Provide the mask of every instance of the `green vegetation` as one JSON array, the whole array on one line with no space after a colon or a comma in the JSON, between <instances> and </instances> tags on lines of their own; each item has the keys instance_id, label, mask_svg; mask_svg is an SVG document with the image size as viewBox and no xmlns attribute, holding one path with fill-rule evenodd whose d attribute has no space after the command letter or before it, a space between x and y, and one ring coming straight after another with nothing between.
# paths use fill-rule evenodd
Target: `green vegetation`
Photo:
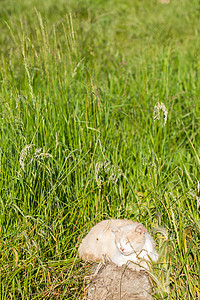
<instances>
[{"instance_id":1,"label":"green vegetation","mask_svg":"<svg viewBox=\"0 0 200 300\"><path fill-rule=\"evenodd\" d=\"M200 295L199 287L200 245L199 235L200 227L199 211L200 203L200 185L199 181L200 163L200 5L198 0L171 0L170 5L163 5L154 0L97 0L91 1L40 0L0 1L1 32L0 39L1 51L0 68L0 189L0 299L83 299L83 279L88 269L88 264L82 264L77 255L77 249L81 239L96 222L108 218L132 218L144 224L153 233L161 259L151 269L155 299L198 299ZM160 119L155 119L155 107L163 102L168 113L166 123L164 127L164 112L160 110Z\"/></svg>"}]
</instances>

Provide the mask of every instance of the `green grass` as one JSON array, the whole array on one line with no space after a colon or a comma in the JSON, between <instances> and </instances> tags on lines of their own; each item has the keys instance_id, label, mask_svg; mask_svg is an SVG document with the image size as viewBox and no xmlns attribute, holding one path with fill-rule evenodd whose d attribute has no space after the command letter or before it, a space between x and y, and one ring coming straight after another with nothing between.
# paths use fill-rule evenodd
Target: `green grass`
<instances>
[{"instance_id":1,"label":"green grass","mask_svg":"<svg viewBox=\"0 0 200 300\"><path fill-rule=\"evenodd\" d=\"M83 299L83 279L88 270L88 265L81 262L76 253L81 239L96 222L108 218L131 218L143 223L153 233L160 256L159 263L154 265L151 270L155 299L198 299L200 295L199 285L200 247L199 235L200 227L199 211L200 201L199 182L200 160L200 59L199 55L200 41L200 5L198 0L171 0L170 5L163 5L154 0L125 0L66 1L62 0L30 1L23 0L19 1L8 0L0 2L1 31L0 40L1 51L0 70L0 178L0 299ZM154 120L154 106L162 101L169 113L165 127L162 111L160 120ZM108 162L111 169L103 167L98 170L99 164Z\"/></svg>"}]
</instances>

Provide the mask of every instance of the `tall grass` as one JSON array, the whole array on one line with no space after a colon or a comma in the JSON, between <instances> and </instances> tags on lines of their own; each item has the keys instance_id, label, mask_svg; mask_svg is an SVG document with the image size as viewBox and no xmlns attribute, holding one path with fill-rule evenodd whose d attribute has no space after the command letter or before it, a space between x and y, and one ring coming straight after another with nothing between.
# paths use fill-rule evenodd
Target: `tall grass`
<instances>
[{"instance_id":1,"label":"tall grass","mask_svg":"<svg viewBox=\"0 0 200 300\"><path fill-rule=\"evenodd\" d=\"M200 227L199 214L200 197L199 192L200 145L199 132L200 99L199 46L199 1L173 1L168 5L162 5L154 1L85 1L76 1L48 0L42 5L36 0L29 1L21 0L17 8L12 0L0 4L2 21L1 25L0 122L1 143L0 148L0 245L1 249L0 264L1 299L83 299L83 279L88 270L88 265L81 262L77 255L77 248L82 238L96 222L108 218L132 218L144 224L150 230L156 241L159 254L159 263L153 266L151 272L155 299L196 299L200 296L199 285L199 231ZM168 111L166 124L164 124L164 113L160 109L160 119L154 119L154 111L158 103L163 103Z\"/></svg>"}]
</instances>

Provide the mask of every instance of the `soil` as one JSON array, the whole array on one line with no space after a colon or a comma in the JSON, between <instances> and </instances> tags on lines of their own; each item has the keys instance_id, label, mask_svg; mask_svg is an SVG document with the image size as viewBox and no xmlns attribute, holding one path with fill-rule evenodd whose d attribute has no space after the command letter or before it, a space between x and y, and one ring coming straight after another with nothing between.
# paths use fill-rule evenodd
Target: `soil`
<instances>
[{"instance_id":1,"label":"soil","mask_svg":"<svg viewBox=\"0 0 200 300\"><path fill-rule=\"evenodd\" d=\"M86 288L87 300L130 300L128 299L135 300L152 300L153 298L151 295L151 286L148 275L147 273L143 271L137 272L127 268L123 267L118 267L110 263L103 266L99 271L92 279Z\"/></svg>"}]
</instances>

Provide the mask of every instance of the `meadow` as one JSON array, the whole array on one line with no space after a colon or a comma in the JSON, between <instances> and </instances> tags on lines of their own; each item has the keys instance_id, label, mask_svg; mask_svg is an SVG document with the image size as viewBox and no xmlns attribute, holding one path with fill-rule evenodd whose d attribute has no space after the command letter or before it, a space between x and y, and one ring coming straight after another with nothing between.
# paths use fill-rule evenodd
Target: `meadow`
<instances>
[{"instance_id":1,"label":"meadow","mask_svg":"<svg viewBox=\"0 0 200 300\"><path fill-rule=\"evenodd\" d=\"M170 4L163 5L154 0L85 0L48 0L44 1L34 0L0 1L0 163L0 299L84 299L83 280L90 266L80 261L76 252L83 236L99 221L110 218L131 218L144 224L154 237L159 255L159 262L150 269L154 299L199 299L200 247L200 221L199 217L200 199L200 137L200 2L196 0L171 0Z\"/></svg>"}]
</instances>

